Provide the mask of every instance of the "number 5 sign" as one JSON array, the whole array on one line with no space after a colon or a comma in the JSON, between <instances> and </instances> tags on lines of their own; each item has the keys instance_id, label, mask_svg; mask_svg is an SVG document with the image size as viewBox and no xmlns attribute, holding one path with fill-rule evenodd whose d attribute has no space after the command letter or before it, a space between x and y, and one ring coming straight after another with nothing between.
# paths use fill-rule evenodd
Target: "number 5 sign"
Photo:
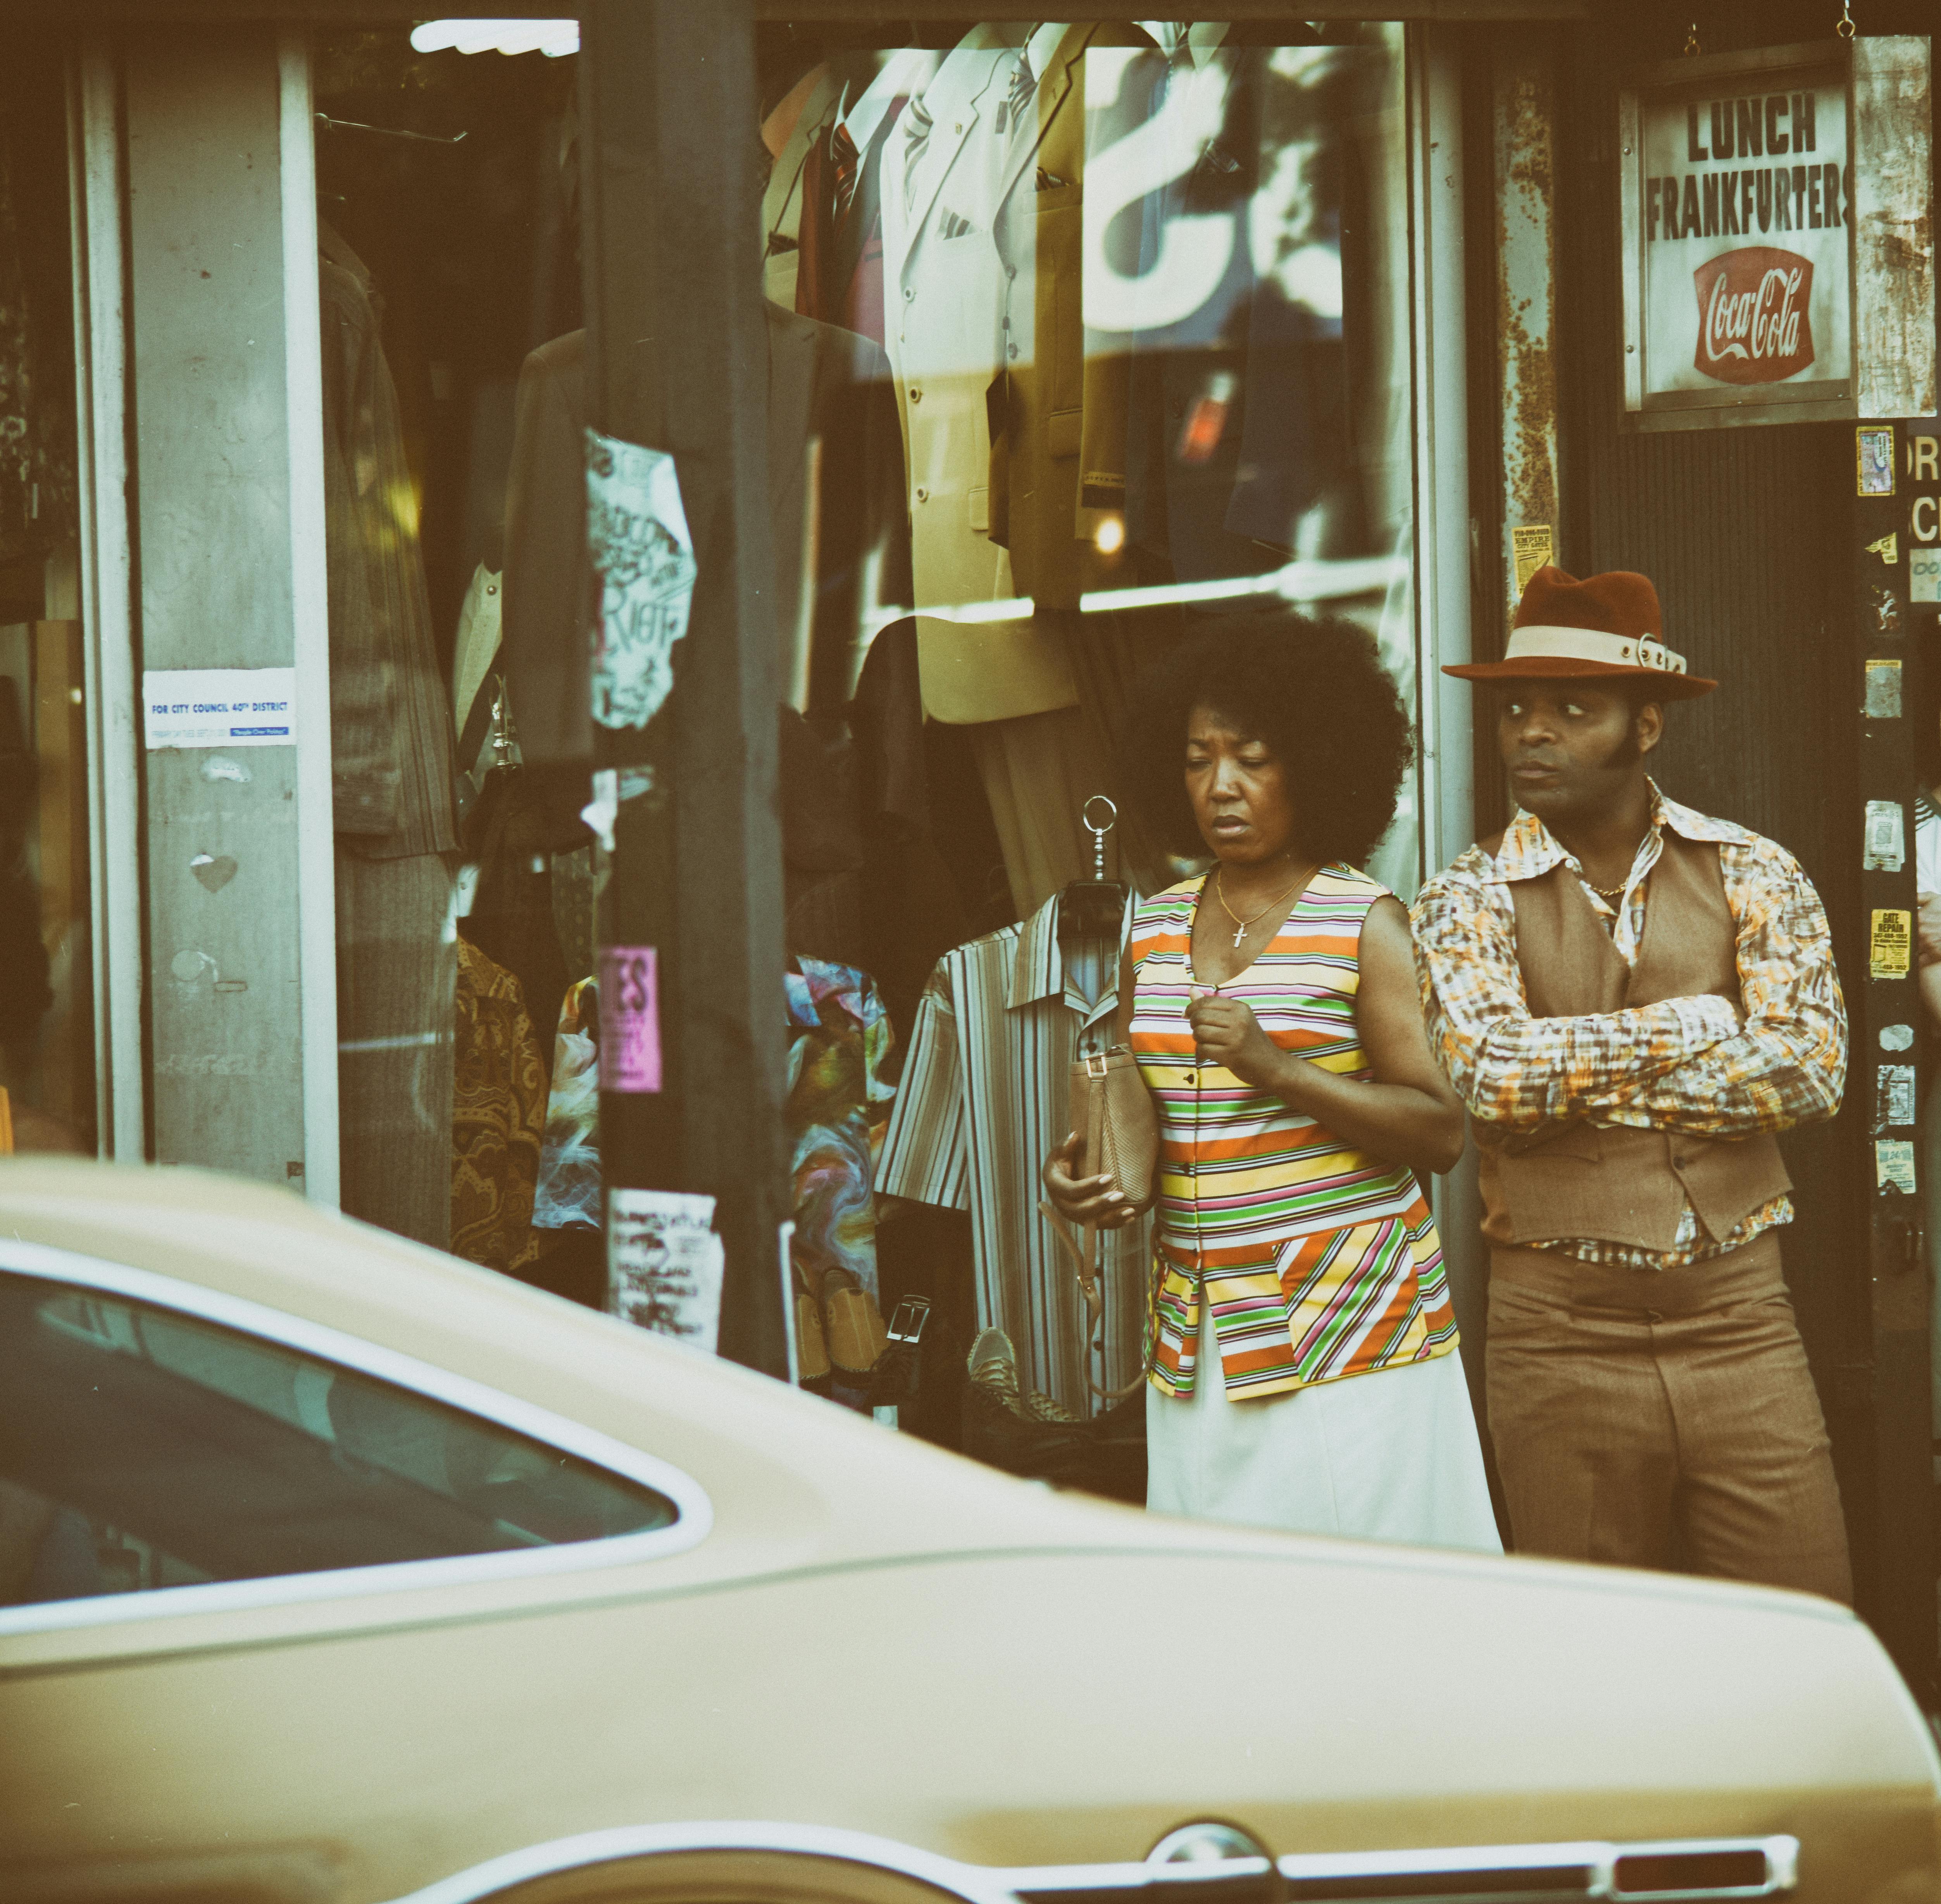
<instances>
[{"instance_id":1,"label":"number 5 sign","mask_svg":"<svg viewBox=\"0 0 1941 1904\"><path fill-rule=\"evenodd\" d=\"M601 951L600 1013L600 1086L603 1090L619 1093L656 1093L662 1090L662 1064L658 1007L657 949L646 947L604 947Z\"/></svg>"}]
</instances>

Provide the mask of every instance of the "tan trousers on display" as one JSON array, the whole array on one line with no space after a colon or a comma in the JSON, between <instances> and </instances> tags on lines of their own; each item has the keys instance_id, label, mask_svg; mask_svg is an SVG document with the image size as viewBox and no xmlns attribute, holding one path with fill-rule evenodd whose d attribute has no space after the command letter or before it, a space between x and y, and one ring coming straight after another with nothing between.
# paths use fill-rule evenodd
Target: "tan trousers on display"
<instances>
[{"instance_id":1,"label":"tan trousers on display","mask_svg":"<svg viewBox=\"0 0 1941 1904\"><path fill-rule=\"evenodd\" d=\"M1742 1249L1679 1270L1643 1271L1588 1264L1549 1250L1502 1247L1492 1251L1487 1363L1487 1410L1516 1552L1617 1565L1668 1568L1805 1591L1851 1604L1852 1588L1846 1536L1823 1419L1784 1282L1777 1233L1770 1230Z\"/></svg>"}]
</instances>

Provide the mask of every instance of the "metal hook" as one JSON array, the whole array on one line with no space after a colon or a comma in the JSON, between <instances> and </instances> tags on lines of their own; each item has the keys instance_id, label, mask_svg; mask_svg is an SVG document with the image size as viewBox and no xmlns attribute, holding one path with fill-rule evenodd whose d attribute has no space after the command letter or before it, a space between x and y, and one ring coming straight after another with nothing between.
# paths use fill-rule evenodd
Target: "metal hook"
<instances>
[{"instance_id":1,"label":"metal hook","mask_svg":"<svg viewBox=\"0 0 1941 1904\"><path fill-rule=\"evenodd\" d=\"M401 129L385 127L335 118L319 112L314 115L318 124L331 129L359 130L385 136L448 146L462 142L468 135L463 131L452 136L437 136Z\"/></svg>"},{"instance_id":2,"label":"metal hook","mask_svg":"<svg viewBox=\"0 0 1941 1904\"><path fill-rule=\"evenodd\" d=\"M1699 54L1702 50L1699 39L1698 23L1695 17L1691 23L1683 50L1686 57Z\"/></svg>"},{"instance_id":3,"label":"metal hook","mask_svg":"<svg viewBox=\"0 0 1941 1904\"><path fill-rule=\"evenodd\" d=\"M1108 796L1098 793L1089 798L1081 809L1081 821L1093 835L1094 879L1103 883L1105 877L1105 836L1114 828L1118 814L1115 803ZM1102 824L1094 823L1090 816L1094 804L1102 804L1107 808L1108 817Z\"/></svg>"},{"instance_id":4,"label":"metal hook","mask_svg":"<svg viewBox=\"0 0 1941 1904\"><path fill-rule=\"evenodd\" d=\"M1851 41L1855 36L1857 29L1851 14L1849 0L1842 0L1842 18L1836 28L1836 35L1843 39Z\"/></svg>"}]
</instances>

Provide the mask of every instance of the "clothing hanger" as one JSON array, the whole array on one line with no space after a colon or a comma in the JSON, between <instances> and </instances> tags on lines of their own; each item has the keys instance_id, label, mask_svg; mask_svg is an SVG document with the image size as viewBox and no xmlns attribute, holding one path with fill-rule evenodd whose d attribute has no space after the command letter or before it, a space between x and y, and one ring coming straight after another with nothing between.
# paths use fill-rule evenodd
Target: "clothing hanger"
<instances>
[{"instance_id":1,"label":"clothing hanger","mask_svg":"<svg viewBox=\"0 0 1941 1904\"><path fill-rule=\"evenodd\" d=\"M317 123L329 130L352 130L381 136L443 145L453 145L464 140L468 135L464 130L452 136L440 136L397 128L390 128L335 118L319 112L313 115Z\"/></svg>"},{"instance_id":2,"label":"clothing hanger","mask_svg":"<svg viewBox=\"0 0 1941 1904\"><path fill-rule=\"evenodd\" d=\"M1059 894L1057 916L1058 936L1062 942L1077 939L1108 940L1116 945L1121 934L1129 891L1123 883L1105 879L1105 838L1116 824L1117 808L1109 798L1100 793L1090 797L1081 810L1081 821L1093 836L1093 870L1091 879L1068 883ZM1103 806L1108 816L1101 824L1090 818L1095 806Z\"/></svg>"}]
</instances>

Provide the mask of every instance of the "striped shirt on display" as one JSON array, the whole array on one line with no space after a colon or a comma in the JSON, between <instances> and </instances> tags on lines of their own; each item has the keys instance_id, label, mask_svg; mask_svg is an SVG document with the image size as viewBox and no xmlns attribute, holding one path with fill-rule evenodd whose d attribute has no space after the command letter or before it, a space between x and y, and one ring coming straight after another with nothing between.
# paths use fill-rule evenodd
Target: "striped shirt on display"
<instances>
[{"instance_id":1,"label":"striped shirt on display","mask_svg":"<svg viewBox=\"0 0 1941 1904\"><path fill-rule=\"evenodd\" d=\"M1087 1349L1082 1303L1069 1260L1038 1209L1042 1163L1068 1131L1068 1070L1074 1056L1105 1050L1112 1042L1117 1004L1117 949L1111 944L1061 947L1056 894L1026 921L955 949L939 962L922 997L876 1182L881 1193L972 1213L979 1327L1001 1327L1017 1346L1022 1380L1083 1417L1093 1412L1086 1377L1113 1389L1137 1380L1144 1354L1149 1223L1102 1234L1105 1295L1102 1355Z\"/></svg>"}]
</instances>

